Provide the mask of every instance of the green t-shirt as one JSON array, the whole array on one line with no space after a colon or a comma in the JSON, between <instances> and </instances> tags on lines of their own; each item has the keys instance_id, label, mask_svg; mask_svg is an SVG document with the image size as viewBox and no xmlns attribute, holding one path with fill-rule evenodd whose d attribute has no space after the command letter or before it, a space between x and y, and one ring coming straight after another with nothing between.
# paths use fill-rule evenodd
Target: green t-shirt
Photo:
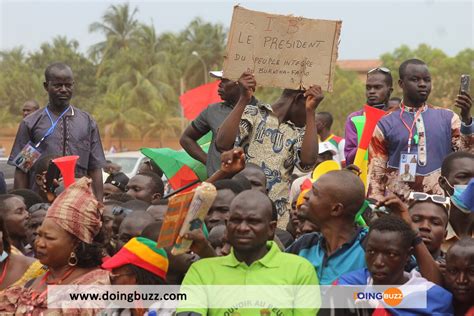
<instances>
[{"instance_id":1,"label":"green t-shirt","mask_svg":"<svg viewBox=\"0 0 474 316\"><path fill-rule=\"evenodd\" d=\"M320 285L312 264L304 258L291 254L283 253L273 241L268 241L267 246L270 251L262 258L254 262L249 266L244 262L239 262L232 251L229 256L202 259L192 264L183 281L182 286L193 285L262 285L269 289L276 286L305 285ZM228 308L207 308L207 302L214 298L204 290L193 290L187 291L189 297L193 296L193 301L203 302L201 308L195 307L191 309L183 307L178 308L176 312L193 312L211 316L217 315L230 316L262 315L267 316L316 315L317 308L279 309L275 304L275 296L271 295L271 299L267 301L265 297L257 297L249 304L255 304L256 300L262 308L258 310L246 308L246 302L234 302ZM301 296L295 294L291 299L296 305ZM319 291L315 291L310 294L319 301L320 295Z\"/></svg>"}]
</instances>

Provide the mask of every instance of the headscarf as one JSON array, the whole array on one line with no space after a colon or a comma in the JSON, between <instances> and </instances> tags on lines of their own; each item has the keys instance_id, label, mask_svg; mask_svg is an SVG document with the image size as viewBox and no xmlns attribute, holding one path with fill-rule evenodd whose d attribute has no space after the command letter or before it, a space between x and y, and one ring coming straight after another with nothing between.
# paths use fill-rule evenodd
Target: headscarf
<instances>
[{"instance_id":1,"label":"headscarf","mask_svg":"<svg viewBox=\"0 0 474 316\"><path fill-rule=\"evenodd\" d=\"M102 204L97 201L94 196L91 189L91 179L84 177L74 183L58 196L48 210L45 219L51 219L62 228L85 243L91 244L94 238L99 232L102 226L101 217L103 209Z\"/></svg>"}]
</instances>

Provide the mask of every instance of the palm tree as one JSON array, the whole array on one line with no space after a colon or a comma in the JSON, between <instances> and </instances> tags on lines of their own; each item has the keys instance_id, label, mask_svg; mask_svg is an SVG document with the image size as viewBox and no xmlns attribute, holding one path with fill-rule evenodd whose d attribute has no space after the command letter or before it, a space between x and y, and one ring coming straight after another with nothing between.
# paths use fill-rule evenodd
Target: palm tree
<instances>
[{"instance_id":1,"label":"palm tree","mask_svg":"<svg viewBox=\"0 0 474 316\"><path fill-rule=\"evenodd\" d=\"M20 117L20 107L26 100L34 98L37 100L39 96L44 95L40 73L31 67L22 48L21 47L8 51L0 52L0 103L3 108L7 108L11 114Z\"/></svg>"},{"instance_id":2,"label":"palm tree","mask_svg":"<svg viewBox=\"0 0 474 316\"><path fill-rule=\"evenodd\" d=\"M204 83L204 80L202 74L202 64L196 56L192 56L192 52L196 51L205 63L208 69L214 69L222 67L223 58L225 46L226 34L224 27L220 24L205 23L202 19L196 17L181 34L181 38L187 50L185 58L187 64L186 71L188 75L186 80L190 85L190 87L194 87Z\"/></svg>"},{"instance_id":3,"label":"palm tree","mask_svg":"<svg viewBox=\"0 0 474 316\"><path fill-rule=\"evenodd\" d=\"M123 90L119 90L114 92L110 92L104 96L102 104L96 108L95 117L97 117L99 124L103 126L105 137L118 137L120 151L122 148L122 139L129 136L137 137L140 135L139 124L140 119L143 115L138 107L132 107L127 99L127 97Z\"/></svg>"},{"instance_id":4,"label":"palm tree","mask_svg":"<svg viewBox=\"0 0 474 316\"><path fill-rule=\"evenodd\" d=\"M105 59L113 57L120 50L129 48L134 40L134 34L137 30L138 22L135 18L135 15L138 11L137 7L131 10L129 4L125 4L121 5L111 5L102 18L103 22L94 22L89 27L89 32L101 32L106 36L106 40L90 47L90 55L93 60L98 61L102 64ZM98 69L98 74L100 75L102 69Z\"/></svg>"},{"instance_id":5,"label":"palm tree","mask_svg":"<svg viewBox=\"0 0 474 316\"><path fill-rule=\"evenodd\" d=\"M151 138L158 138L159 142L159 147L163 146L164 139L167 137L175 137L181 134L181 130L182 118L177 117L172 115L170 110L163 104L159 102L153 102L151 110L143 113L144 115L143 141L147 141Z\"/></svg>"}]
</instances>

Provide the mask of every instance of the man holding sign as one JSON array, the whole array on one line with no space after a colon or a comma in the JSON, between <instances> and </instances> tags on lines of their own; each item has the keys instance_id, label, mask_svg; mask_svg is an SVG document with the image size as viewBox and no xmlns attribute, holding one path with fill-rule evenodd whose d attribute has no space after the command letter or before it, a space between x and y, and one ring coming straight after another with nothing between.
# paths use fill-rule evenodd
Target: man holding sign
<instances>
[{"instance_id":1,"label":"man holding sign","mask_svg":"<svg viewBox=\"0 0 474 316\"><path fill-rule=\"evenodd\" d=\"M244 149L247 162L256 164L262 168L267 178L267 188L269 192L269 196L275 204L279 213L278 227L285 228L289 218L288 209L288 191L289 179L295 167L304 172L309 172L314 168L318 151L317 133L315 121L315 110L323 99L323 93L321 87L316 85L310 86L308 90L300 90L284 89L280 98L272 105L260 103L256 106L248 105L253 96L257 84L254 75L249 72L244 72L238 82L240 89L240 98L236 105L219 129L216 139L216 145L219 151L225 151L233 148L237 135L238 137L236 144Z\"/></svg>"}]
</instances>

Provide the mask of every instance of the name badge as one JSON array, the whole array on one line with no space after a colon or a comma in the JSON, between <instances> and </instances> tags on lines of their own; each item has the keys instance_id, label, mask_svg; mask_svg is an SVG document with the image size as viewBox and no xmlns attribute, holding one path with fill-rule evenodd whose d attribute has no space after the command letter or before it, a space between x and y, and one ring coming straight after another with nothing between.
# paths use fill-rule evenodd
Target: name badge
<instances>
[{"instance_id":1,"label":"name badge","mask_svg":"<svg viewBox=\"0 0 474 316\"><path fill-rule=\"evenodd\" d=\"M41 153L38 149L34 147L33 143L29 142L23 148L18 155L14 158L13 162L17 168L21 169L23 172L27 173L33 166L40 157Z\"/></svg>"},{"instance_id":2,"label":"name badge","mask_svg":"<svg viewBox=\"0 0 474 316\"><path fill-rule=\"evenodd\" d=\"M405 153L401 153L399 171L399 177L400 181L407 182L413 182L415 181L417 165L417 154L404 152Z\"/></svg>"}]
</instances>

